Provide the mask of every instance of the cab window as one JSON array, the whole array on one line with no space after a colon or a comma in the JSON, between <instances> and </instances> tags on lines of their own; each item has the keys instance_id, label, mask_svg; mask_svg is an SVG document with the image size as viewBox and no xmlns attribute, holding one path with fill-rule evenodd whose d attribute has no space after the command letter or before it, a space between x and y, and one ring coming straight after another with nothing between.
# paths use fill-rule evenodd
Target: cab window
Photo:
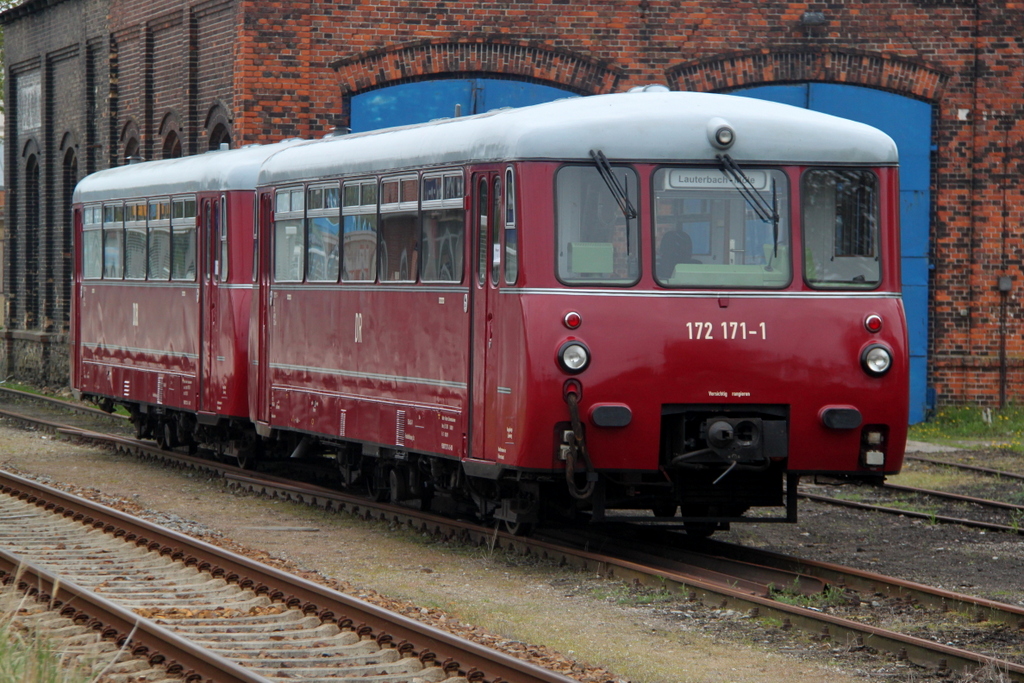
<instances>
[{"instance_id":1,"label":"cab window","mask_svg":"<svg viewBox=\"0 0 1024 683\"><path fill-rule=\"evenodd\" d=\"M639 275L639 258L638 219L627 219L614 194L595 166L564 166L557 172L555 186L556 197L557 269L559 280L568 284L591 285L595 284L628 285L635 283ZM636 205L638 182L636 172L629 166L611 166L611 173L632 203Z\"/></svg>"},{"instance_id":2,"label":"cab window","mask_svg":"<svg viewBox=\"0 0 1024 683\"><path fill-rule=\"evenodd\" d=\"M663 167L652 174L654 271L655 279L661 286L673 288L779 288L787 286L791 279L789 240L788 179L782 171L770 169L742 168L743 185L719 167Z\"/></svg>"},{"instance_id":3,"label":"cab window","mask_svg":"<svg viewBox=\"0 0 1024 683\"><path fill-rule=\"evenodd\" d=\"M878 178L872 171L857 169L813 169L804 173L802 181L802 213L804 244L804 275L807 283L815 288L868 289L876 287L882 278L879 249Z\"/></svg>"}]
</instances>

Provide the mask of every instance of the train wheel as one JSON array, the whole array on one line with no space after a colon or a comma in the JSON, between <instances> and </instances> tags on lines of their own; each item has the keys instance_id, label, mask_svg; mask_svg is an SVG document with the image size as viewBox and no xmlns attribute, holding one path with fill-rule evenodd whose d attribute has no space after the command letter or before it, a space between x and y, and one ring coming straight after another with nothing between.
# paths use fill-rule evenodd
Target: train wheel
<instances>
[{"instance_id":1,"label":"train wheel","mask_svg":"<svg viewBox=\"0 0 1024 683\"><path fill-rule=\"evenodd\" d=\"M156 440L159 447L164 450L170 450L174 448L178 445L177 434L177 428L173 419L167 419L162 422L155 431Z\"/></svg>"},{"instance_id":2,"label":"train wheel","mask_svg":"<svg viewBox=\"0 0 1024 683\"><path fill-rule=\"evenodd\" d=\"M390 480L388 468L379 463L370 465L371 469L368 475L365 479L367 488L367 492L372 500L376 502L383 502L389 500L391 493Z\"/></svg>"},{"instance_id":3,"label":"train wheel","mask_svg":"<svg viewBox=\"0 0 1024 683\"><path fill-rule=\"evenodd\" d=\"M409 493L406 481L405 472L396 467L391 467L388 472L388 480L389 502L393 504L397 504L409 498Z\"/></svg>"},{"instance_id":4,"label":"train wheel","mask_svg":"<svg viewBox=\"0 0 1024 683\"><path fill-rule=\"evenodd\" d=\"M255 469L256 455L253 449L245 448L243 449L239 449L235 457L237 466L243 469L250 470Z\"/></svg>"},{"instance_id":5,"label":"train wheel","mask_svg":"<svg viewBox=\"0 0 1024 683\"><path fill-rule=\"evenodd\" d=\"M535 527L535 524L531 522L522 522L524 521L510 522L504 519L502 523L506 531L513 536L526 536L532 533Z\"/></svg>"}]
</instances>

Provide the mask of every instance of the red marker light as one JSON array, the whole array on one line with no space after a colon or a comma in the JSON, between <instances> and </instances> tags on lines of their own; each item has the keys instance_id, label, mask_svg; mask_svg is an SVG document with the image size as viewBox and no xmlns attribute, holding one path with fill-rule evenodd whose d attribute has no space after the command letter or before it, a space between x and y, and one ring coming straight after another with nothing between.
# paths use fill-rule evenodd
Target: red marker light
<instances>
[{"instance_id":1,"label":"red marker light","mask_svg":"<svg viewBox=\"0 0 1024 683\"><path fill-rule=\"evenodd\" d=\"M579 313L575 312L568 312L563 319L565 326L569 329L575 330L581 325L582 319Z\"/></svg>"},{"instance_id":2,"label":"red marker light","mask_svg":"<svg viewBox=\"0 0 1024 683\"><path fill-rule=\"evenodd\" d=\"M876 333L882 329L882 320L880 316L876 314L868 315L864 322L865 327L869 332Z\"/></svg>"}]
</instances>

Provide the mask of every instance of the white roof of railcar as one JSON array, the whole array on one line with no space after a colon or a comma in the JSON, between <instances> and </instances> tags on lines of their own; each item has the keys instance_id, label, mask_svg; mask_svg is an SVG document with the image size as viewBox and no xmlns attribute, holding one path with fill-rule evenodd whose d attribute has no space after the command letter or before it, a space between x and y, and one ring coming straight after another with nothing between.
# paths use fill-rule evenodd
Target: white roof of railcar
<instances>
[{"instance_id":1,"label":"white roof of railcar","mask_svg":"<svg viewBox=\"0 0 1024 683\"><path fill-rule=\"evenodd\" d=\"M310 179L386 171L390 169L413 168L522 159L577 160L591 161L589 150L600 149L611 160L709 161L721 152L708 141L708 125L714 119L724 119L736 132L735 144L726 151L740 163L858 164L891 165L898 161L897 147L890 137L871 126L800 108L746 97L690 92L639 92L572 98L516 109L503 109L479 115L311 141L283 150L267 160L258 176L260 186Z\"/></svg>"},{"instance_id":2,"label":"white roof of railcar","mask_svg":"<svg viewBox=\"0 0 1024 683\"><path fill-rule=\"evenodd\" d=\"M202 154L171 159L130 164L100 171L85 177L76 187L72 201L80 203L214 191L254 189L261 164L272 154L300 142L300 140L291 140L269 145L254 145L235 150L213 151Z\"/></svg>"}]
</instances>

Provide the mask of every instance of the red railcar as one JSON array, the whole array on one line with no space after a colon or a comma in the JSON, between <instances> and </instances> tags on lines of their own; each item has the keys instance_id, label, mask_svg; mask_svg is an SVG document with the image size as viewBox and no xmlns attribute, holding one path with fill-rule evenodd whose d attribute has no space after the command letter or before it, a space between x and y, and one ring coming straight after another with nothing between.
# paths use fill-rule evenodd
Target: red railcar
<instances>
[{"instance_id":1,"label":"red railcar","mask_svg":"<svg viewBox=\"0 0 1024 683\"><path fill-rule=\"evenodd\" d=\"M75 271L71 332L73 390L108 407L121 403L129 408L139 436L152 436L165 445L196 444L204 428L231 425L235 441L250 431L246 398L248 322L252 287L254 190L258 170L265 157L288 145L281 144L116 167L89 176L77 186L74 197Z\"/></svg>"},{"instance_id":2,"label":"red railcar","mask_svg":"<svg viewBox=\"0 0 1024 683\"><path fill-rule=\"evenodd\" d=\"M783 499L783 479L811 473L877 477L900 469L907 425L907 344L899 284L897 152L890 138L868 126L785 106L726 96L650 92L585 98L297 145L267 160L260 174L260 275L252 331L251 413L261 434L296 450L334 451L345 476L400 501L447 490L516 528L555 511L592 510L595 519L610 519L618 509L643 509L706 532L737 519L750 507L788 505L788 519L795 518L795 498Z\"/></svg>"},{"instance_id":3,"label":"red railcar","mask_svg":"<svg viewBox=\"0 0 1024 683\"><path fill-rule=\"evenodd\" d=\"M243 188L188 184L203 164L181 168L168 189L146 190L129 167L91 176L78 189L79 267L74 339L74 384L84 394L129 406L142 433L229 449L246 460L317 455L335 461L342 484L427 506L437 494L518 530L550 516L589 512L596 521L627 517L709 533L736 520L795 520L795 481L810 473L878 479L901 468L908 412L906 327L899 288L898 159L893 140L871 127L804 110L742 98L692 93L643 92L563 100L543 105L356 135L220 156L226 167L259 165L259 179ZM106 243L103 211L154 196L196 198L196 278L178 282L171 273L156 283L110 274L93 245ZM217 229L203 217L228 201L228 274L217 274Z\"/></svg>"}]
</instances>

